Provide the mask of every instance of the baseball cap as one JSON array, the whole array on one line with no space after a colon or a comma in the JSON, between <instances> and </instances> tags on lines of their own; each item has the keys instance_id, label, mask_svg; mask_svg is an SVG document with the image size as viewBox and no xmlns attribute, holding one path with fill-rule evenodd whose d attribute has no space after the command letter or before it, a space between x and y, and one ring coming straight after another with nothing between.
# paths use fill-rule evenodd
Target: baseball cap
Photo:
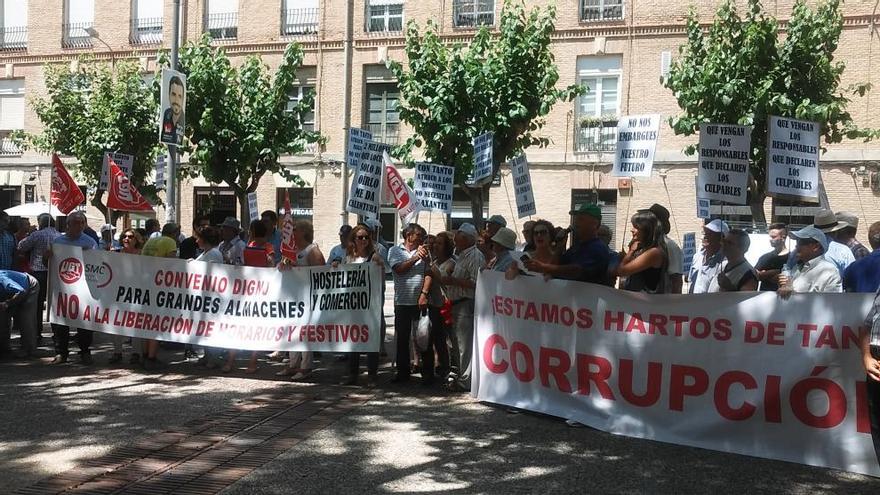
<instances>
[{"instance_id":1,"label":"baseball cap","mask_svg":"<svg viewBox=\"0 0 880 495\"><path fill-rule=\"evenodd\" d=\"M813 226L808 226L796 231L788 234L796 239L813 240L821 244L824 252L826 252L828 248L828 241L824 232Z\"/></svg>"},{"instance_id":2,"label":"baseball cap","mask_svg":"<svg viewBox=\"0 0 880 495\"><path fill-rule=\"evenodd\" d=\"M728 233L730 229L727 223L719 219L715 219L710 222L704 226L704 229L712 232L726 234Z\"/></svg>"},{"instance_id":3,"label":"baseball cap","mask_svg":"<svg viewBox=\"0 0 880 495\"><path fill-rule=\"evenodd\" d=\"M376 219L370 218L364 219L364 223L371 231L375 232L379 229L382 228L382 224Z\"/></svg>"},{"instance_id":4,"label":"baseball cap","mask_svg":"<svg viewBox=\"0 0 880 495\"><path fill-rule=\"evenodd\" d=\"M105 224L100 228L100 232L102 233L108 231L115 231L116 229L113 225L109 224Z\"/></svg>"},{"instance_id":5,"label":"baseball cap","mask_svg":"<svg viewBox=\"0 0 880 495\"><path fill-rule=\"evenodd\" d=\"M469 236L474 239L478 238L477 237L477 231L474 225L470 223L463 223L458 227L458 232Z\"/></svg>"},{"instance_id":6,"label":"baseball cap","mask_svg":"<svg viewBox=\"0 0 880 495\"><path fill-rule=\"evenodd\" d=\"M494 223L501 226L502 227L506 227L507 223L503 216L499 215L495 214L497 215L493 215L488 218L487 223Z\"/></svg>"},{"instance_id":7,"label":"baseball cap","mask_svg":"<svg viewBox=\"0 0 880 495\"><path fill-rule=\"evenodd\" d=\"M579 207L570 211L570 215L576 215L583 214L591 216L601 221L602 217L601 211L598 205L589 203L581 203Z\"/></svg>"}]
</instances>

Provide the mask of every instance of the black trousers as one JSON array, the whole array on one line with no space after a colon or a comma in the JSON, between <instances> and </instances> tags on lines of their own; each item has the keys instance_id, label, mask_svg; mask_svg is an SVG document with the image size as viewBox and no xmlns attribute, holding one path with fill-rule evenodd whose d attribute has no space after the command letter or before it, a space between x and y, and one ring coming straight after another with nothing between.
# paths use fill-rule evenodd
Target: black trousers
<instances>
[{"instance_id":1,"label":"black trousers","mask_svg":"<svg viewBox=\"0 0 880 495\"><path fill-rule=\"evenodd\" d=\"M396 366L397 374L401 376L408 376L411 371L410 349L411 331L413 323L420 317L420 311L418 305L394 305L395 316L394 314L396 345Z\"/></svg>"},{"instance_id":2,"label":"black trousers","mask_svg":"<svg viewBox=\"0 0 880 495\"><path fill-rule=\"evenodd\" d=\"M30 274L37 279L40 285L39 293L39 297L40 305L39 307L41 312L40 317L40 322L42 322L45 317L45 310L47 298L48 280L48 271L35 271Z\"/></svg>"},{"instance_id":3,"label":"black trousers","mask_svg":"<svg viewBox=\"0 0 880 495\"><path fill-rule=\"evenodd\" d=\"M55 343L56 354L67 356L69 353L70 327L65 325L52 324L53 335ZM78 328L76 334L76 342L80 349L81 354L89 353L93 338L93 331L84 329Z\"/></svg>"},{"instance_id":4,"label":"black trousers","mask_svg":"<svg viewBox=\"0 0 880 495\"><path fill-rule=\"evenodd\" d=\"M442 377L448 375L450 368L450 360L449 349L447 343L448 329L443 321L443 318L438 307L429 306L428 310L431 323L431 330L430 339L433 348L424 353L422 360L422 377L426 380L430 380L434 377L435 371L435 365L434 358L436 353L437 360L436 367L436 374Z\"/></svg>"}]
</instances>

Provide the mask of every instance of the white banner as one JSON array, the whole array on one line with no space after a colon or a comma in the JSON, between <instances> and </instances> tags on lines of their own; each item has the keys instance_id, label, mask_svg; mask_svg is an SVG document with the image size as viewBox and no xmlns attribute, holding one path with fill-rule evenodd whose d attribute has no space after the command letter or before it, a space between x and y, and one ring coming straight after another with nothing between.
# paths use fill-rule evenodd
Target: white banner
<instances>
[{"instance_id":1,"label":"white banner","mask_svg":"<svg viewBox=\"0 0 880 495\"><path fill-rule=\"evenodd\" d=\"M215 347L254 350L308 350L334 352L377 352L380 344L380 320L382 274L375 264L342 265L338 268L324 267L305 267L282 271L270 268L255 268L125 254L55 245L50 263L51 301L50 322L114 334Z\"/></svg>"},{"instance_id":2,"label":"white banner","mask_svg":"<svg viewBox=\"0 0 880 495\"><path fill-rule=\"evenodd\" d=\"M357 161L357 168L352 181L349 197L346 206L346 211L374 219L379 218L380 194L382 190L383 176L383 153L390 151L391 147L386 144L370 141L364 143Z\"/></svg>"},{"instance_id":3,"label":"white banner","mask_svg":"<svg viewBox=\"0 0 880 495\"><path fill-rule=\"evenodd\" d=\"M767 176L767 194L784 197L806 198L816 200L819 194L819 161L820 127L819 123L779 117L770 116L768 125Z\"/></svg>"},{"instance_id":4,"label":"white banner","mask_svg":"<svg viewBox=\"0 0 880 495\"><path fill-rule=\"evenodd\" d=\"M618 120L617 135L617 143L611 175L618 177L650 177L652 169L657 142L659 137L660 114L653 115L639 115L622 117Z\"/></svg>"},{"instance_id":5,"label":"white banner","mask_svg":"<svg viewBox=\"0 0 880 495\"><path fill-rule=\"evenodd\" d=\"M493 170L493 159L494 133L487 132L476 137L472 141L474 152L474 163L471 178L473 184L479 185L491 179Z\"/></svg>"},{"instance_id":6,"label":"white banner","mask_svg":"<svg viewBox=\"0 0 880 495\"><path fill-rule=\"evenodd\" d=\"M417 162L414 177L414 192L421 205L421 209L425 211L436 211L450 216L452 212L453 189L454 185L454 167L447 166L424 162Z\"/></svg>"},{"instance_id":7,"label":"white banner","mask_svg":"<svg viewBox=\"0 0 880 495\"><path fill-rule=\"evenodd\" d=\"M880 468L873 449L858 339L859 326L872 304L873 294L800 294L785 302L771 292L657 296L616 290L602 286L530 277L507 281L501 273L483 272L478 279L472 393L479 399L567 418L610 433L880 476Z\"/></svg>"},{"instance_id":8,"label":"white banner","mask_svg":"<svg viewBox=\"0 0 880 495\"><path fill-rule=\"evenodd\" d=\"M698 197L718 200L733 204L747 204L747 191L749 172L749 156L751 144L751 127L735 125L702 123L700 127L698 182Z\"/></svg>"},{"instance_id":9,"label":"white banner","mask_svg":"<svg viewBox=\"0 0 880 495\"><path fill-rule=\"evenodd\" d=\"M109 172L110 168L109 164L111 160L117 165L126 176L130 178L133 168L134 156L121 153L105 152L103 156L101 176L99 182L99 187L102 189L107 190L109 186Z\"/></svg>"},{"instance_id":10,"label":"white banner","mask_svg":"<svg viewBox=\"0 0 880 495\"><path fill-rule=\"evenodd\" d=\"M510 161L510 165L514 187L518 214L518 218L536 215L536 208L533 190L528 163L526 156L522 154Z\"/></svg>"}]
</instances>

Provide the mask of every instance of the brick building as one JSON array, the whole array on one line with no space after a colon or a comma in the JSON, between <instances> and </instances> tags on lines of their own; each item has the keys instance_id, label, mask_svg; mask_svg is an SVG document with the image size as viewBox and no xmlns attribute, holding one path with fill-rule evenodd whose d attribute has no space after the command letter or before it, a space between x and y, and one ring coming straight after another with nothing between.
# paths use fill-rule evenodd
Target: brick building
<instances>
[{"instance_id":1,"label":"brick building","mask_svg":"<svg viewBox=\"0 0 880 495\"><path fill-rule=\"evenodd\" d=\"M572 104L556 105L543 132L553 141L549 148L528 150L539 214L558 224L567 224L569 208L584 200L601 202L618 246L628 238L628 216L655 201L671 206L673 237L699 229L700 220L695 217L696 160L680 152L691 140L675 136L665 123L662 129L652 178L623 181L609 175L616 121L620 115L651 113L671 115L679 110L671 93L660 85L661 77L683 41L688 2L621 0L556 0L557 20L553 49L563 85L584 81L593 91ZM307 54L292 101L313 90L316 95L313 119L308 123L328 138L326 147L283 159L286 165L306 181L307 187L290 189L299 215L314 219L317 239L325 250L335 243L342 207L341 163L344 145L344 50L348 3L352 8L351 125L371 130L378 140L396 144L409 134L396 113L398 90L383 61L404 59L402 28L411 19L422 25L433 19L446 39L467 39L478 25L497 26L503 0L181 0L181 37L190 41L208 30L236 62L251 54L260 54L269 66L277 65L288 41L302 42ZM86 52L103 61L130 59L140 62L145 75L154 72L156 50L170 47L173 0L0 0L0 208L49 197L49 157L17 150L6 137L11 129L39 130L40 123L26 100L44 93L44 64L70 64ZM857 212L864 225L880 220L880 143L848 142L831 147L822 157L821 171L832 209ZM844 3L845 25L837 55L847 66L842 86L857 82L873 82L878 33L871 33L874 2L860 1ZM179 216L186 233L194 213L211 213L216 221L227 215L238 215L237 204L227 187L199 180L182 183ZM490 189L486 212L503 214L518 231L509 169L503 167L501 181ZM804 224L816 205L785 204L768 199L764 207L768 219ZM292 186L279 176L266 176L258 189L260 210L281 207L284 189ZM850 104L851 112L859 125L880 127L877 90ZM712 205L713 215L750 225L748 207ZM794 0L767 0L764 6L768 12L785 20ZM703 20L708 22L721 1L697 0L692 3ZM457 193L453 225L470 216L467 198ZM442 229L447 219L438 215L422 216L421 222L433 232ZM384 208L385 236L393 236L396 216L392 208ZM534 0L529 5L548 5L551 0Z\"/></svg>"}]
</instances>

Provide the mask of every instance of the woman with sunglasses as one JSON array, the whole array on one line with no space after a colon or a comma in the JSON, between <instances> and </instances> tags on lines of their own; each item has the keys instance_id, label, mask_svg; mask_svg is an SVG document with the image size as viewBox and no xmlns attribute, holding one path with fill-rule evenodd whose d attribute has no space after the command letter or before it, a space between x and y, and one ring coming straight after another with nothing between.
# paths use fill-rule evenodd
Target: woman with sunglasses
<instances>
[{"instance_id":1,"label":"woman with sunglasses","mask_svg":"<svg viewBox=\"0 0 880 495\"><path fill-rule=\"evenodd\" d=\"M370 232L364 225L360 224L351 229L346 247L346 253L342 259L342 264L376 263L384 274L384 263L373 245ZM359 373L360 353L354 352L349 355L349 374L343 383L347 385L356 385ZM369 352L367 356L368 382L371 386L375 383L378 371L379 357L378 352ZM332 265L335 269L341 262L334 260Z\"/></svg>"},{"instance_id":2,"label":"woman with sunglasses","mask_svg":"<svg viewBox=\"0 0 880 495\"><path fill-rule=\"evenodd\" d=\"M122 234L121 239L122 247L118 252L123 254L140 255L144 242L143 238L135 229L126 229ZM113 335L111 339L114 347L114 351L108 361L108 364L116 364L121 362L123 358L123 342L128 338L122 335ZM129 363L134 365L140 363L140 354L137 352L132 352ZM133 351L142 347L142 340L137 338L132 338L131 343Z\"/></svg>"},{"instance_id":3,"label":"woman with sunglasses","mask_svg":"<svg viewBox=\"0 0 880 495\"><path fill-rule=\"evenodd\" d=\"M631 232L632 236L628 251L621 260L617 269L617 276L626 277L623 287L624 290L652 293L664 293L666 286L666 269L668 265L668 259L662 226L657 217L651 212L643 209L632 216L631 221L632 228Z\"/></svg>"},{"instance_id":4,"label":"woman with sunglasses","mask_svg":"<svg viewBox=\"0 0 880 495\"><path fill-rule=\"evenodd\" d=\"M547 220L541 219L534 222L531 229L531 234L532 238L531 245L534 249L527 251L521 255L517 253L515 256L520 262L525 258L547 264L555 265L559 263L559 254L556 249L554 243L554 238L556 230L552 223ZM511 279L522 273L525 274L536 274L533 272L527 272L523 271L521 263L513 263L507 271L506 278Z\"/></svg>"}]
</instances>

